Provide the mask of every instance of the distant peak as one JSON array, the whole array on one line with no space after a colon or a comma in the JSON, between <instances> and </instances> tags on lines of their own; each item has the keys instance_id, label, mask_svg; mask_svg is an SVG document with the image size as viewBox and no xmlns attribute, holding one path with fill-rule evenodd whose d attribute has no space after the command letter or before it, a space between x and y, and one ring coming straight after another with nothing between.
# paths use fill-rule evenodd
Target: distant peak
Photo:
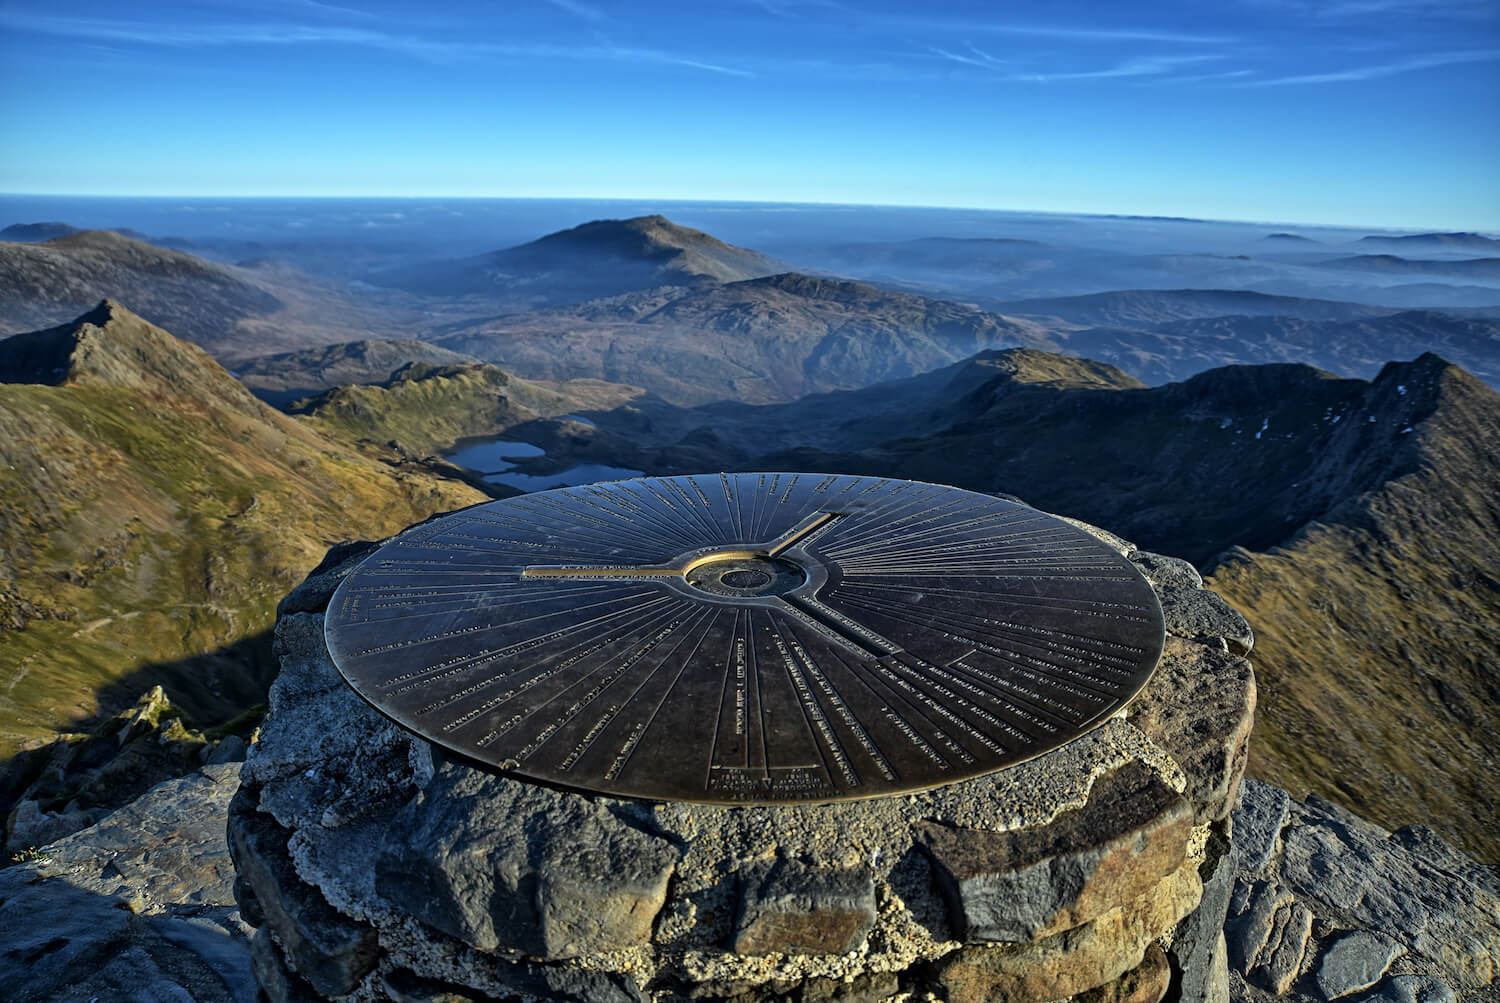
<instances>
[{"instance_id":1,"label":"distant peak","mask_svg":"<svg viewBox=\"0 0 1500 1003\"><path fill-rule=\"evenodd\" d=\"M30 243L45 241L78 232L78 228L59 221L30 223L15 223L0 230L0 240Z\"/></svg>"}]
</instances>

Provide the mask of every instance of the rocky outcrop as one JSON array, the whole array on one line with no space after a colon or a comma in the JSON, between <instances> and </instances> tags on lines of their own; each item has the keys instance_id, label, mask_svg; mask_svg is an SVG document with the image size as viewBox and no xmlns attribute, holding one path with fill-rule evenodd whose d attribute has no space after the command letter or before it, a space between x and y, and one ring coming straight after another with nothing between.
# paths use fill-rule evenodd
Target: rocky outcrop
<instances>
[{"instance_id":1,"label":"rocky outcrop","mask_svg":"<svg viewBox=\"0 0 1500 1003\"><path fill-rule=\"evenodd\" d=\"M1222 923L1228 903L1228 811L1234 803L1255 703L1253 674L1240 651L1250 644L1249 629L1179 561L1141 553L1136 559L1160 591L1180 590L1197 615L1184 618L1157 675L1137 703L1079 740L1015 768L923 794L816 806L727 807L619 801L527 784L452 757L376 714L343 681L326 652L322 611L338 582L364 555L351 550L330 561L283 604L275 634L280 673L228 818L243 914L260 927L251 944L259 983L273 1000L326 996L350 999L524 998L554 1000L879 1000L907 992L954 1001L1040 1001L1087 993L1097 1001L1157 1002L1172 988L1182 1000L1227 1000ZM1099 534L1128 556L1130 544Z\"/></svg>"},{"instance_id":2,"label":"rocky outcrop","mask_svg":"<svg viewBox=\"0 0 1500 1003\"><path fill-rule=\"evenodd\" d=\"M0 811L4 812L4 847L9 854L22 854L92 826L111 812L128 804L161 782L189 774L201 764L243 760L245 741L236 731L248 732L255 715L209 734L189 728L161 686L154 686L133 705L108 719L88 734L66 734L49 743L14 757L0 774Z\"/></svg>"},{"instance_id":3,"label":"rocky outcrop","mask_svg":"<svg viewBox=\"0 0 1500 1003\"><path fill-rule=\"evenodd\" d=\"M234 872L225 845L224 820L240 763L205 765L200 771L164 782L88 828L21 855L19 863L0 871L0 981L5 999L21 1002L60 1000L191 1000L197 1003L256 1003L257 991L246 946L250 932L233 895Z\"/></svg>"},{"instance_id":4,"label":"rocky outcrop","mask_svg":"<svg viewBox=\"0 0 1500 1003\"><path fill-rule=\"evenodd\" d=\"M1319 797L1298 803L1277 787L1246 780L1241 805L1232 818L1239 865L1225 930L1235 999L1261 1003L1277 996L1290 1001L1453 1000L1457 998L1492 999L1500 967L1500 873L1474 862L1419 825L1388 832Z\"/></svg>"}]
</instances>

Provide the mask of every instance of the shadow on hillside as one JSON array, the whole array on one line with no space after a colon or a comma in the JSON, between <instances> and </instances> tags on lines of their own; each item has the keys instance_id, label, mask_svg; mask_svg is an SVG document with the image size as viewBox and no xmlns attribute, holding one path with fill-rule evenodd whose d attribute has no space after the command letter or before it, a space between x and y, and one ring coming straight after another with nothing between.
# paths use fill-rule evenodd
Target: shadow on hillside
<instances>
[{"instance_id":1,"label":"shadow on hillside","mask_svg":"<svg viewBox=\"0 0 1500 1003\"><path fill-rule=\"evenodd\" d=\"M57 731L89 736L66 743L53 742L0 760L0 819L7 837L13 830L12 813L21 800L36 800L44 812L65 812L70 806L97 814L130 801L160 781L194 771L209 744L235 734L245 739L263 716L267 691L276 671L269 628L209 652L142 666L95 691L98 712L62 723ZM162 687L170 707L145 699L157 685ZM169 725L173 718L180 719L182 728Z\"/></svg>"}]
</instances>

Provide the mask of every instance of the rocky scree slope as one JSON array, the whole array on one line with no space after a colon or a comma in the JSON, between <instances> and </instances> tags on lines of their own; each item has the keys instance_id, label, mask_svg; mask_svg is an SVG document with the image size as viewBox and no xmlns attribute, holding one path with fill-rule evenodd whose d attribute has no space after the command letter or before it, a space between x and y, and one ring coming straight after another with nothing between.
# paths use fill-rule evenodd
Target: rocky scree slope
<instances>
[{"instance_id":1,"label":"rocky scree slope","mask_svg":"<svg viewBox=\"0 0 1500 1003\"><path fill-rule=\"evenodd\" d=\"M151 684L162 683L197 724L220 722L261 701L268 671L266 630L276 601L334 542L483 500L482 493L416 466L377 462L260 402L203 352L107 300L73 323L0 341L0 551L0 751L7 752L126 705Z\"/></svg>"}]
</instances>

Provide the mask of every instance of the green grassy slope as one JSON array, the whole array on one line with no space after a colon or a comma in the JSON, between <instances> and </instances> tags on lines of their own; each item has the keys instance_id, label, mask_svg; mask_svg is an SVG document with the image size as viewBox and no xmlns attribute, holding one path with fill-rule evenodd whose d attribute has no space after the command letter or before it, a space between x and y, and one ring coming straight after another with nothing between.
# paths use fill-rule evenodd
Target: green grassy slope
<instances>
[{"instance_id":1,"label":"green grassy slope","mask_svg":"<svg viewBox=\"0 0 1500 1003\"><path fill-rule=\"evenodd\" d=\"M52 383L0 384L0 560L0 672L0 755L133 701L144 690L160 682L197 724L208 724L231 716L258 700L265 684L262 635L272 623L275 603L338 541L387 534L428 515L485 499L465 485L377 462L258 402L203 352L109 303L78 322L32 337L29 352L48 341L68 363ZM15 374L20 346L0 341L0 372Z\"/></svg>"}]
</instances>

